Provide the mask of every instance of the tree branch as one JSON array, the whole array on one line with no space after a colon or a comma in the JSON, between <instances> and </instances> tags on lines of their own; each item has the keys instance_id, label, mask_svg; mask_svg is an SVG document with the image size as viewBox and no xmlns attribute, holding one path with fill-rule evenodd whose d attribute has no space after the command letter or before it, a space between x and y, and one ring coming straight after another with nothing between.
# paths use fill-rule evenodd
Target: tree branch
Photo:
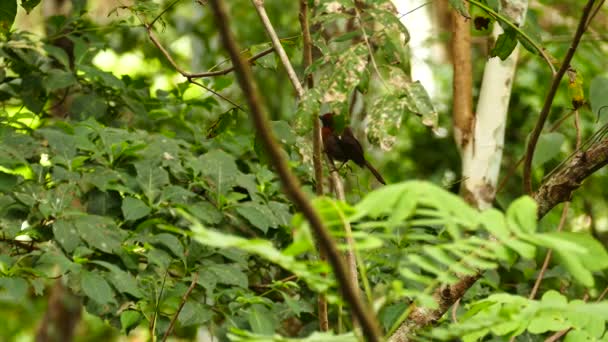
<instances>
[{"instance_id":1,"label":"tree branch","mask_svg":"<svg viewBox=\"0 0 608 342\"><path fill-rule=\"evenodd\" d=\"M524 190L527 194L532 194L531 166L536 146L540 135L550 112L553 101L562 78L570 67L570 63L585 31L588 25L588 19L591 13L595 0L589 0L585 6L574 37L560 68L554 76L540 114L535 126L531 134L526 150L526 155L524 163L524 170L523 174Z\"/></svg>"},{"instance_id":2,"label":"tree branch","mask_svg":"<svg viewBox=\"0 0 608 342\"><path fill-rule=\"evenodd\" d=\"M301 85L299 80L285 52L275 31L265 10L264 5L264 0L251 0L258 14L267 33L271 40L275 50L277 53L287 73L290 80L296 91L298 98L300 98L304 95L304 90Z\"/></svg>"},{"instance_id":3,"label":"tree branch","mask_svg":"<svg viewBox=\"0 0 608 342\"><path fill-rule=\"evenodd\" d=\"M474 124L472 85L471 39L470 28L467 19L463 17L454 9L451 10L452 32L452 40L451 44L453 56L453 70L454 74L453 79L453 108L454 136L459 149L462 155L464 147L468 145L473 135L473 122ZM468 8L468 3L463 4Z\"/></svg>"},{"instance_id":4,"label":"tree branch","mask_svg":"<svg viewBox=\"0 0 608 342\"><path fill-rule=\"evenodd\" d=\"M579 188L583 181L599 169L608 164L608 138L605 138L583 151L579 151L555 172L541 185L534 195L535 200L538 204L538 216L542 217L555 206L560 203L571 199L572 192Z\"/></svg>"},{"instance_id":5,"label":"tree branch","mask_svg":"<svg viewBox=\"0 0 608 342\"><path fill-rule=\"evenodd\" d=\"M257 131L283 184L286 193L301 211L315 233L321 246L327 253L328 258L342 291L344 298L350 305L352 311L361 325L363 333L368 341L376 342L381 340L381 334L375 318L372 313L368 311L359 297L355 285L349 281L349 273L334 241L318 215L300 188L299 182L290 170L275 139L260 101L260 97L248 64L244 63L238 53L239 49L229 28L229 20L224 2L220 0L211 0L211 6L215 14L216 24L220 32L222 43L231 56L237 78L251 110L251 116Z\"/></svg>"},{"instance_id":6,"label":"tree branch","mask_svg":"<svg viewBox=\"0 0 608 342\"><path fill-rule=\"evenodd\" d=\"M176 321L187 300L187 299L193 290L198 280L198 272L195 272L192 277L192 280L190 285L186 292L184 294L181 301L180 305L177 310L175 314L172 318L170 322L169 326L165 332L162 339L163 342L167 340L172 331Z\"/></svg>"},{"instance_id":7,"label":"tree branch","mask_svg":"<svg viewBox=\"0 0 608 342\"><path fill-rule=\"evenodd\" d=\"M313 144L313 162L315 181L315 192L317 196L323 196L323 174L321 154L321 133L320 122L315 113L311 118L313 122L312 140ZM299 20L301 28L303 40L303 67L305 71L312 63L312 42L308 20L308 0L300 0L299 5ZM323 294L319 294L317 303L318 307L318 315L319 327L321 331L329 331L329 325L327 297ZM311 72L306 77L307 88L311 90L314 86L314 80ZM324 249L319 249L319 255L320 259L326 261L327 257Z\"/></svg>"}]
</instances>

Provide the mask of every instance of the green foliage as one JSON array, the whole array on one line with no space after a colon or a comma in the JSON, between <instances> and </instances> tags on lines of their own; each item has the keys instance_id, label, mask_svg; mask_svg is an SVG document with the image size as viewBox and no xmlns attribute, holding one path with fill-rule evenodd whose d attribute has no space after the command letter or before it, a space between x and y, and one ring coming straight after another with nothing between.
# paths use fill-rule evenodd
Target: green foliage
<instances>
[{"instance_id":1,"label":"green foliage","mask_svg":"<svg viewBox=\"0 0 608 342\"><path fill-rule=\"evenodd\" d=\"M536 301L508 294L494 294L471 305L469 312L464 321L449 325L450 329L434 329L431 334L435 338L444 340L453 337L460 337L465 341L476 341L490 333L499 336L516 336L526 331L531 334L542 334L548 332L556 332L568 329L573 329L565 340L579 341L584 340L602 340L605 332L605 323L608 319L608 306L604 303L586 303L580 300L568 301L567 297L555 291L547 291L540 300Z\"/></svg>"}]
</instances>

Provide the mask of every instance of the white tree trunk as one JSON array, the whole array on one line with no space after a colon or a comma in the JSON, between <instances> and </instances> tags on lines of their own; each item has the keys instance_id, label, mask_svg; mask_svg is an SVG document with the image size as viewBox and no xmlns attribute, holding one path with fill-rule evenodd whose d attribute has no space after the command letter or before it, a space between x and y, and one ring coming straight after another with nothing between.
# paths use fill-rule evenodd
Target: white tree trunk
<instances>
[{"instance_id":1,"label":"white tree trunk","mask_svg":"<svg viewBox=\"0 0 608 342\"><path fill-rule=\"evenodd\" d=\"M462 160L464 184L464 195L469 197L481 210L491 207L495 196L504 145L504 137L507 118L507 112L518 55L519 44L505 62L496 57L488 60L485 67L481 89L475 117L474 130L474 136L462 150ZM523 24L528 4L528 0L515 0L508 3L503 2L503 11L513 22ZM493 34L495 38L503 32L500 26L495 24Z\"/></svg>"},{"instance_id":2,"label":"white tree trunk","mask_svg":"<svg viewBox=\"0 0 608 342\"><path fill-rule=\"evenodd\" d=\"M440 47L437 43L432 43L431 40L436 37L436 32L431 10L428 5L418 8L426 2L423 0L392 0L393 3L397 9L399 17L407 13L400 21L405 25L410 34L410 40L408 44L410 51L411 76L413 81L420 81L432 100L437 98L437 87L432 66L432 62L438 62L442 57L442 51Z\"/></svg>"}]
</instances>

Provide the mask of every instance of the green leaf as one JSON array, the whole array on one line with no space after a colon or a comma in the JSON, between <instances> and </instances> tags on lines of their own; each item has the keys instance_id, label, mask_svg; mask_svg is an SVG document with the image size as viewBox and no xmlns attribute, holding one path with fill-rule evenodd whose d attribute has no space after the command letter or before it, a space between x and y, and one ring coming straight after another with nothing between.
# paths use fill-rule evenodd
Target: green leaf
<instances>
[{"instance_id":1,"label":"green leaf","mask_svg":"<svg viewBox=\"0 0 608 342\"><path fill-rule=\"evenodd\" d=\"M71 253L77 246L81 244L81 241L79 233L73 221L63 218L58 218L53 225L53 233L56 239L65 250L66 252Z\"/></svg>"},{"instance_id":2,"label":"green leaf","mask_svg":"<svg viewBox=\"0 0 608 342\"><path fill-rule=\"evenodd\" d=\"M136 198L131 197L127 197L123 199L121 208L125 220L130 221L134 221L148 215L152 210L142 201Z\"/></svg>"},{"instance_id":3,"label":"green leaf","mask_svg":"<svg viewBox=\"0 0 608 342\"><path fill-rule=\"evenodd\" d=\"M69 160L73 159L76 156L78 143L76 139L73 135L65 133L55 129L46 128L37 130L37 132L43 135L48 142L49 146L66 159Z\"/></svg>"},{"instance_id":4,"label":"green leaf","mask_svg":"<svg viewBox=\"0 0 608 342\"><path fill-rule=\"evenodd\" d=\"M291 127L287 122L283 121L271 121L271 126L277 140L284 145L293 145L296 141L296 136L293 131Z\"/></svg>"},{"instance_id":5,"label":"green leaf","mask_svg":"<svg viewBox=\"0 0 608 342\"><path fill-rule=\"evenodd\" d=\"M130 310L125 310L120 314L121 330L124 334L128 334L133 328L135 328L140 321L142 317L140 313L138 311Z\"/></svg>"},{"instance_id":6,"label":"green leaf","mask_svg":"<svg viewBox=\"0 0 608 342\"><path fill-rule=\"evenodd\" d=\"M564 232L555 232L551 233L546 233L545 235L554 237L558 236L569 242L577 245L583 249L571 251L567 249L563 251L573 257L575 256L580 259L585 268L591 271L600 271L608 268L608 253L602 244L592 236L586 233Z\"/></svg>"},{"instance_id":7,"label":"green leaf","mask_svg":"<svg viewBox=\"0 0 608 342\"><path fill-rule=\"evenodd\" d=\"M137 280L128 272L124 271L117 266L113 264L103 261L95 260L90 262L103 266L111 272L108 279L117 290L122 293L126 293L130 294L135 297L139 298L144 297L140 290L138 286Z\"/></svg>"},{"instance_id":8,"label":"green leaf","mask_svg":"<svg viewBox=\"0 0 608 342\"><path fill-rule=\"evenodd\" d=\"M208 308L203 304L192 300L188 300L184 305L180 313L179 312L178 320L181 326L184 327L195 325L201 325L209 321L213 318L213 311Z\"/></svg>"},{"instance_id":9,"label":"green leaf","mask_svg":"<svg viewBox=\"0 0 608 342\"><path fill-rule=\"evenodd\" d=\"M53 58L63 65L64 68L67 69L70 67L69 58L65 50L53 45L49 45L45 44L43 47L49 56Z\"/></svg>"},{"instance_id":10,"label":"green leaf","mask_svg":"<svg viewBox=\"0 0 608 342\"><path fill-rule=\"evenodd\" d=\"M77 82L75 76L70 72L64 71L57 69L53 69L49 71L49 72L44 83L44 85L47 91L50 92L68 87L73 85Z\"/></svg>"},{"instance_id":11,"label":"green leaf","mask_svg":"<svg viewBox=\"0 0 608 342\"><path fill-rule=\"evenodd\" d=\"M438 123L438 114L434 107L426 90L419 81L407 83L404 89L405 90L405 94L409 100L407 103L407 109L411 112L421 117L422 123L426 126L436 128Z\"/></svg>"},{"instance_id":12,"label":"green leaf","mask_svg":"<svg viewBox=\"0 0 608 342\"><path fill-rule=\"evenodd\" d=\"M222 221L223 217L220 211L209 202L199 202L192 205L186 207L187 211L206 224L216 224Z\"/></svg>"},{"instance_id":13,"label":"green leaf","mask_svg":"<svg viewBox=\"0 0 608 342\"><path fill-rule=\"evenodd\" d=\"M14 175L10 174L0 171L0 192L4 193L9 191L16 185L19 180L19 177Z\"/></svg>"},{"instance_id":14,"label":"green leaf","mask_svg":"<svg viewBox=\"0 0 608 342\"><path fill-rule=\"evenodd\" d=\"M71 112L74 118L81 120L85 120L90 118L99 119L105 116L108 107L106 101L101 97L94 94L84 94L78 96L74 98L71 108Z\"/></svg>"},{"instance_id":15,"label":"green leaf","mask_svg":"<svg viewBox=\"0 0 608 342\"><path fill-rule=\"evenodd\" d=\"M134 163L137 174L136 181L142 189L144 194L150 203L154 203L166 185L169 184L169 176L166 170L153 161L147 160Z\"/></svg>"},{"instance_id":16,"label":"green leaf","mask_svg":"<svg viewBox=\"0 0 608 342\"><path fill-rule=\"evenodd\" d=\"M114 294L110 286L106 280L99 274L83 270L80 275L81 277L81 286L83 291L87 296L95 301L101 305L115 302Z\"/></svg>"},{"instance_id":17,"label":"green leaf","mask_svg":"<svg viewBox=\"0 0 608 342\"><path fill-rule=\"evenodd\" d=\"M536 232L537 220L537 204L530 196L522 196L513 202L509 207L506 214L507 220L510 230L518 234L519 232L532 233Z\"/></svg>"},{"instance_id":18,"label":"green leaf","mask_svg":"<svg viewBox=\"0 0 608 342\"><path fill-rule=\"evenodd\" d=\"M150 239L150 242L156 244L160 244L166 247L177 257L181 259L185 258L184 249L181 243L178 238L173 235L166 233L162 233L154 236Z\"/></svg>"},{"instance_id":19,"label":"green leaf","mask_svg":"<svg viewBox=\"0 0 608 342\"><path fill-rule=\"evenodd\" d=\"M26 280L22 278L16 277L12 278L4 277L0 277L0 297L5 298L9 300L14 303L19 303L26 299L27 291L28 293L29 286Z\"/></svg>"},{"instance_id":20,"label":"green leaf","mask_svg":"<svg viewBox=\"0 0 608 342\"><path fill-rule=\"evenodd\" d=\"M494 47L491 49L490 54L491 57L499 57L502 61L506 60L513 51L517 45L517 32L509 27L505 32L499 35Z\"/></svg>"},{"instance_id":21,"label":"green leaf","mask_svg":"<svg viewBox=\"0 0 608 342\"><path fill-rule=\"evenodd\" d=\"M270 227L276 227L273 221L274 216L268 207L260 204L251 202L247 202L236 207L236 211L250 222L254 226L259 229L264 233L266 233Z\"/></svg>"},{"instance_id":22,"label":"green leaf","mask_svg":"<svg viewBox=\"0 0 608 342\"><path fill-rule=\"evenodd\" d=\"M276 327L276 318L266 307L261 304L253 304L249 310L248 319L249 324L253 332L258 334L269 335L273 335Z\"/></svg>"},{"instance_id":23,"label":"green leaf","mask_svg":"<svg viewBox=\"0 0 608 342\"><path fill-rule=\"evenodd\" d=\"M565 136L563 134L556 132L551 132L540 135L536 150L534 154L533 161L533 166L538 167L553 159L559 155L563 144L565 140Z\"/></svg>"},{"instance_id":24,"label":"green leaf","mask_svg":"<svg viewBox=\"0 0 608 342\"><path fill-rule=\"evenodd\" d=\"M42 1L40 0L22 0L21 2L21 6L25 9L27 14L31 14L29 13Z\"/></svg>"},{"instance_id":25,"label":"green leaf","mask_svg":"<svg viewBox=\"0 0 608 342\"><path fill-rule=\"evenodd\" d=\"M236 236L223 233L205 228L202 224L184 211L177 209L178 213L190 222L194 240L204 245L219 248L236 248L249 253L259 256L284 268L289 270L307 283L308 286L317 291L325 291L332 282L330 278L322 276L317 272L310 269L315 263L310 261L302 262L298 260L293 256L288 255L275 248L273 244L268 240L254 239L247 239ZM320 267L318 263L315 267Z\"/></svg>"},{"instance_id":26,"label":"green leaf","mask_svg":"<svg viewBox=\"0 0 608 342\"><path fill-rule=\"evenodd\" d=\"M238 170L234 157L221 150L213 150L199 157L197 165L194 170L200 172L205 176L210 177L215 184L218 193L225 194L235 185L235 181L237 176Z\"/></svg>"},{"instance_id":27,"label":"green leaf","mask_svg":"<svg viewBox=\"0 0 608 342\"><path fill-rule=\"evenodd\" d=\"M107 253L112 253L116 252L120 249L125 233L118 228L111 218L93 215L74 216L74 224L79 232L81 238L91 246Z\"/></svg>"},{"instance_id":28,"label":"green leaf","mask_svg":"<svg viewBox=\"0 0 608 342\"><path fill-rule=\"evenodd\" d=\"M10 30L12 26L16 16L17 10L17 0L4 0L0 8L0 34L7 34Z\"/></svg>"},{"instance_id":29,"label":"green leaf","mask_svg":"<svg viewBox=\"0 0 608 342\"><path fill-rule=\"evenodd\" d=\"M248 288L248 279L246 274L235 264L214 264L209 266L203 267L202 274L208 272L214 275L217 283L229 285L233 285L238 286L242 288Z\"/></svg>"}]
</instances>

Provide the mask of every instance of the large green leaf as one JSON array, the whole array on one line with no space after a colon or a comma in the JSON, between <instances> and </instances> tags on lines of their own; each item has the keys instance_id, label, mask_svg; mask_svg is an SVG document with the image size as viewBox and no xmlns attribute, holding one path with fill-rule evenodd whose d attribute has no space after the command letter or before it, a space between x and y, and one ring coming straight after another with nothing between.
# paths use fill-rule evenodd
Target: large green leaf
<instances>
[{"instance_id":1,"label":"large green leaf","mask_svg":"<svg viewBox=\"0 0 608 342\"><path fill-rule=\"evenodd\" d=\"M83 270L80 275L81 285L83 291L87 296L95 301L100 304L114 303L115 301L113 292L107 281L102 276L97 273L87 271Z\"/></svg>"},{"instance_id":2,"label":"large green leaf","mask_svg":"<svg viewBox=\"0 0 608 342\"><path fill-rule=\"evenodd\" d=\"M8 33L15 19L17 11L17 0L4 0L0 8L0 33L4 34Z\"/></svg>"}]
</instances>

